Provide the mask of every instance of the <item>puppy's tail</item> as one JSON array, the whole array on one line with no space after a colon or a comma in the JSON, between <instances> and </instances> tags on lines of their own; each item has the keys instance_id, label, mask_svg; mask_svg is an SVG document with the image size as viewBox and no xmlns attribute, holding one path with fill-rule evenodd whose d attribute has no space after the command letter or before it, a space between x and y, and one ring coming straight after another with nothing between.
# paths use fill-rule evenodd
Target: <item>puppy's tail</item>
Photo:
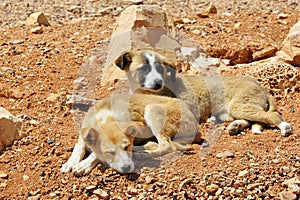
<instances>
[{"instance_id":1,"label":"puppy's tail","mask_svg":"<svg viewBox=\"0 0 300 200\"><path fill-rule=\"evenodd\" d=\"M268 112L272 112L277 111L276 102L273 96L272 95L268 93L267 95L269 106L267 113Z\"/></svg>"}]
</instances>

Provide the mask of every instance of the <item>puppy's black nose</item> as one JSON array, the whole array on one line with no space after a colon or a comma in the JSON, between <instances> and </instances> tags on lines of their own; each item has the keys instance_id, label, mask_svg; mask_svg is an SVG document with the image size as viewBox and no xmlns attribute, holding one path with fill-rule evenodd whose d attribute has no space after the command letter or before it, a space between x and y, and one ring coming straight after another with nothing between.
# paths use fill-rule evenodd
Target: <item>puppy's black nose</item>
<instances>
[{"instance_id":1,"label":"puppy's black nose","mask_svg":"<svg viewBox=\"0 0 300 200\"><path fill-rule=\"evenodd\" d=\"M161 89L163 85L163 80L159 79L160 80L155 80L155 84L154 89Z\"/></svg>"},{"instance_id":2,"label":"puppy's black nose","mask_svg":"<svg viewBox=\"0 0 300 200\"><path fill-rule=\"evenodd\" d=\"M130 172L131 170L131 165L126 165L121 168L123 171L123 172L127 173L125 172Z\"/></svg>"}]
</instances>

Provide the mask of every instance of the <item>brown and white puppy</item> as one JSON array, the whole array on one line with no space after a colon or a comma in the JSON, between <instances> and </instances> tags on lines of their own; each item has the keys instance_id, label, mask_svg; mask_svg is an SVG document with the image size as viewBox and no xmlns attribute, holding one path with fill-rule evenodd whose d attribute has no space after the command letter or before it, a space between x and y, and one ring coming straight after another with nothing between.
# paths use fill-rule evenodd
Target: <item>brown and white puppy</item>
<instances>
[{"instance_id":1,"label":"brown and white puppy","mask_svg":"<svg viewBox=\"0 0 300 200\"><path fill-rule=\"evenodd\" d=\"M87 174L101 161L121 173L128 173L134 171L134 162L132 158L132 151L148 153L151 156L158 156L178 150L191 150L187 145L200 140L200 136L198 129L197 113L186 104L175 98L145 94L118 94L97 101L95 105L90 108L83 121L78 142L75 147L70 158L61 168L61 172L68 172L72 171L77 175L83 175ZM88 149L92 152L86 159L82 160L87 150ZM154 137L157 141L151 141ZM132 146L134 144L141 146Z\"/></svg>"},{"instance_id":2,"label":"brown and white puppy","mask_svg":"<svg viewBox=\"0 0 300 200\"><path fill-rule=\"evenodd\" d=\"M274 125L280 129L283 136L286 136L292 133L292 128L290 124L284 121L276 109L276 105L275 101L268 91L252 79L244 77L224 76L213 76L209 77L195 76L180 76L175 73L175 67L172 61L161 55L155 52L146 50L148 51L130 51L123 54L116 60L115 64L120 68L126 72L129 82L130 87L132 92L149 93L160 95L177 97L190 105L194 105L198 110L200 121L205 121L210 116L214 116L221 121L232 121L227 129L230 134L234 134L242 130L247 127L252 123L252 133L262 134L262 124L270 125Z\"/></svg>"}]
</instances>

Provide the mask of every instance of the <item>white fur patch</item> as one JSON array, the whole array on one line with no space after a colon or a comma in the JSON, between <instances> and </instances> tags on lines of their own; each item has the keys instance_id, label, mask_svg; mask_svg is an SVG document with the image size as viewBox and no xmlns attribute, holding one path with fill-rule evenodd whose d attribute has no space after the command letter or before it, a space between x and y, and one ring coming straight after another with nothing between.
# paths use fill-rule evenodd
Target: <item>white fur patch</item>
<instances>
[{"instance_id":1,"label":"white fur patch","mask_svg":"<svg viewBox=\"0 0 300 200\"><path fill-rule=\"evenodd\" d=\"M156 60L156 56L155 54L147 53L146 52L145 57L148 59L149 63L150 67L151 65L151 70L148 75L147 75L145 80L144 85L146 88L153 89L155 87L156 83L157 80L161 80L163 83L163 78L162 74L161 74L157 71L155 62Z\"/></svg>"},{"instance_id":2,"label":"white fur patch","mask_svg":"<svg viewBox=\"0 0 300 200\"><path fill-rule=\"evenodd\" d=\"M108 118L110 117L114 117L113 112L111 110L107 109L102 109L98 112L97 112L95 117L97 117L95 118L99 120L97 120L100 124L104 124L106 123Z\"/></svg>"}]
</instances>

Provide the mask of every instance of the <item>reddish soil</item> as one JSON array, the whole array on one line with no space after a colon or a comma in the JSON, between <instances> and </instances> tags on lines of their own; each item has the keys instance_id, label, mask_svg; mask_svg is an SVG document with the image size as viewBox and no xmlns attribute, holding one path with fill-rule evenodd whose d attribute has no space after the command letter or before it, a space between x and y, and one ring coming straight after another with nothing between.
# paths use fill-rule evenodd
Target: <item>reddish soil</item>
<instances>
[{"instance_id":1,"label":"reddish soil","mask_svg":"<svg viewBox=\"0 0 300 200\"><path fill-rule=\"evenodd\" d=\"M50 1L22 3L7 1L2 1L0 7L0 81L0 105L23 120L24 130L28 135L7 148L0 156L0 170L9 176L0 179L0 199L89 199L96 198L119 199L280 199L280 193L286 190L291 196L291 190L283 183L287 180L300 177L300 95L298 90L289 94L288 98L279 98L278 102L283 118L293 126L294 134L286 138L281 136L280 131L273 127L266 128L264 135L254 135L247 128L241 135L229 136L222 125L206 124L201 125L204 130L220 130L216 144L210 148L193 143L194 153L181 155L175 159L170 159L174 154L168 155L160 160L166 165L158 167L145 167L137 174L123 175L100 164L91 174L83 177L75 177L72 173L62 174L59 169L67 160L78 137L76 126L66 97L73 94L74 82L83 63L95 50L101 48L102 42L110 38L118 12L126 7L117 2L106 1L106 5L92 1L85 4L71 2L57 5ZM200 1L192 1L187 5L182 1L160 3L145 0L144 3L158 4L172 12L175 18L188 18L193 22L180 25L182 32L197 42L207 51L210 56L232 59L233 55L247 49L252 53L269 46L278 48L290 29L299 19L298 2L294 1L283 2L279 1L243 1L237 2L233 0L214 2L219 12L203 19L196 15L206 4ZM16 22L26 19L27 14L43 9L52 26L43 27L43 34L33 34L30 26L20 25ZM102 7L109 5L115 10L106 14L97 14L90 5ZM99 98L112 94L114 85L108 85L100 88ZM253 62L251 58L247 60L235 60L231 64ZM244 74L238 69L233 69L226 74ZM231 152L232 156L219 158L217 154ZM287 13L287 19L278 19L278 13ZM199 2L199 6L192 6L193 2ZM299 198L300 191L297 192L295 199ZM78 10L70 9L74 4Z\"/></svg>"}]
</instances>

